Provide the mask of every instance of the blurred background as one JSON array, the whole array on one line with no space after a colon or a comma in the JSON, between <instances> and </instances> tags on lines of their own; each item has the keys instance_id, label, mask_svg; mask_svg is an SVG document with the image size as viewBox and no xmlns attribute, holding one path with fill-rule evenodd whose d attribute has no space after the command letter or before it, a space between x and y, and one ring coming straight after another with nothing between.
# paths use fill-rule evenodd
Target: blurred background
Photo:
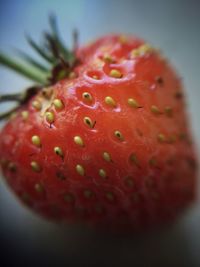
<instances>
[{"instance_id":1,"label":"blurred background","mask_svg":"<svg viewBox=\"0 0 200 267\"><path fill-rule=\"evenodd\" d=\"M200 112L199 102L200 96L200 54L199 50L200 36L200 4L198 0L150 0L120 0L75 0L71 1L63 0L10 0L4 1L0 0L0 50L13 54L16 47L33 55L34 54L25 41L24 34L29 33L35 40L39 41L43 30L48 28L48 15L53 12L57 15L60 30L64 39L71 42L71 32L76 27L80 33L80 43L83 44L101 35L113 32L129 33L138 35L146 39L155 46L161 48L176 68L183 80L188 98L188 107L192 123L193 131L197 141L197 146L200 147L200 122L199 118ZM185 213L176 224L168 228L142 236L109 236L95 232L82 226L71 227L59 226L48 222L38 217L20 205L0 178L0 242L1 250L0 262L1 266L56 266L165 266L200 266L200 210L199 201ZM30 82L5 69L0 67L0 93L18 91L30 85Z\"/></svg>"}]
</instances>

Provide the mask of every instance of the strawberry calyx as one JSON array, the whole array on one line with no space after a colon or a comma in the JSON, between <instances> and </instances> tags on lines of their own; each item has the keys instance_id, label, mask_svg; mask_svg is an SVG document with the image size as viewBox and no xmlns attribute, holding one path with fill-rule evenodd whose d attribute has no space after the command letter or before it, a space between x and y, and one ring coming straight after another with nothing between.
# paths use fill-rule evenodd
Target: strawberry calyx
<instances>
[{"instance_id":1,"label":"strawberry calyx","mask_svg":"<svg viewBox=\"0 0 200 267\"><path fill-rule=\"evenodd\" d=\"M42 46L39 46L30 36L26 36L26 38L31 47L46 61L46 64L37 61L27 54L21 50L17 50L18 55L22 61L15 60L7 55L0 53L0 64L14 71L35 82L37 85L27 89L20 93L12 95L0 95L0 103L7 101L16 101L19 105L13 109L0 115L0 120L7 118L14 111L21 105L25 103L44 86L49 86L54 84L62 79L69 78L74 74L73 70L80 62L76 55L76 53L78 46L78 34L76 30L73 33L73 43L72 50L69 50L63 43L59 35L56 21L56 17L54 15L50 15L49 20L51 31L44 33L44 42Z\"/></svg>"}]
</instances>

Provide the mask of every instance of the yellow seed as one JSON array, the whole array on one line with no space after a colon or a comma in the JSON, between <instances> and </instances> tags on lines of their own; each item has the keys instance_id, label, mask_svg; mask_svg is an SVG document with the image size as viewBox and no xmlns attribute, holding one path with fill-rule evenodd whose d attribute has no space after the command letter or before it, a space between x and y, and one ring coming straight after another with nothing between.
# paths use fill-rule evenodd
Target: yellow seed
<instances>
[{"instance_id":1,"label":"yellow seed","mask_svg":"<svg viewBox=\"0 0 200 267\"><path fill-rule=\"evenodd\" d=\"M133 177L128 177L126 178L125 178L124 182L126 186L130 188L134 186L134 182L132 178Z\"/></svg>"},{"instance_id":2,"label":"yellow seed","mask_svg":"<svg viewBox=\"0 0 200 267\"><path fill-rule=\"evenodd\" d=\"M112 57L110 55L106 54L103 56L103 58L104 62L108 63L112 63L113 61Z\"/></svg>"},{"instance_id":3,"label":"yellow seed","mask_svg":"<svg viewBox=\"0 0 200 267\"><path fill-rule=\"evenodd\" d=\"M99 171L99 175L103 178L106 178L107 176L106 171L104 169L100 169Z\"/></svg>"},{"instance_id":4,"label":"yellow seed","mask_svg":"<svg viewBox=\"0 0 200 267\"><path fill-rule=\"evenodd\" d=\"M128 101L128 105L131 107L135 108L139 108L140 106L136 100L132 98L129 98Z\"/></svg>"},{"instance_id":5,"label":"yellow seed","mask_svg":"<svg viewBox=\"0 0 200 267\"><path fill-rule=\"evenodd\" d=\"M92 97L90 93L86 92L85 91L82 95L82 97L85 101L90 102L92 102Z\"/></svg>"},{"instance_id":6,"label":"yellow seed","mask_svg":"<svg viewBox=\"0 0 200 267\"><path fill-rule=\"evenodd\" d=\"M92 78L96 80L99 80L99 77L97 75L93 75Z\"/></svg>"},{"instance_id":7,"label":"yellow seed","mask_svg":"<svg viewBox=\"0 0 200 267\"><path fill-rule=\"evenodd\" d=\"M173 111L172 107L168 106L166 107L165 108L165 112L168 117L172 117L173 113Z\"/></svg>"},{"instance_id":8,"label":"yellow seed","mask_svg":"<svg viewBox=\"0 0 200 267\"><path fill-rule=\"evenodd\" d=\"M138 165L139 165L139 161L136 154L134 153L133 152L130 156L130 160L133 164Z\"/></svg>"},{"instance_id":9,"label":"yellow seed","mask_svg":"<svg viewBox=\"0 0 200 267\"><path fill-rule=\"evenodd\" d=\"M160 133L159 135L158 133L158 137L157 137L159 142L161 142L162 143L166 141L166 139L165 135Z\"/></svg>"},{"instance_id":10,"label":"yellow seed","mask_svg":"<svg viewBox=\"0 0 200 267\"><path fill-rule=\"evenodd\" d=\"M59 147L54 147L54 150L55 154L59 155L57 156L63 157L64 154L63 153L62 149Z\"/></svg>"},{"instance_id":11,"label":"yellow seed","mask_svg":"<svg viewBox=\"0 0 200 267\"><path fill-rule=\"evenodd\" d=\"M157 162L156 157L155 159L154 157L149 160L149 165L152 166L152 167L157 165Z\"/></svg>"},{"instance_id":12,"label":"yellow seed","mask_svg":"<svg viewBox=\"0 0 200 267\"><path fill-rule=\"evenodd\" d=\"M115 69L112 69L109 74L110 77L117 78L122 78L122 74L119 70Z\"/></svg>"},{"instance_id":13,"label":"yellow seed","mask_svg":"<svg viewBox=\"0 0 200 267\"><path fill-rule=\"evenodd\" d=\"M8 165L8 169L12 172L15 172L16 170L16 164L12 162L11 161Z\"/></svg>"},{"instance_id":14,"label":"yellow seed","mask_svg":"<svg viewBox=\"0 0 200 267\"><path fill-rule=\"evenodd\" d=\"M82 147L84 146L84 144L83 139L79 136L75 136L74 138L74 142L78 145Z\"/></svg>"},{"instance_id":15,"label":"yellow seed","mask_svg":"<svg viewBox=\"0 0 200 267\"><path fill-rule=\"evenodd\" d=\"M46 88L43 88L42 93L42 95L45 97L43 98L50 99L53 93L53 89L50 87Z\"/></svg>"},{"instance_id":16,"label":"yellow seed","mask_svg":"<svg viewBox=\"0 0 200 267\"><path fill-rule=\"evenodd\" d=\"M140 54L141 53L142 54L146 54L152 52L154 50L152 46L150 44L146 43L142 45L139 47Z\"/></svg>"},{"instance_id":17,"label":"yellow seed","mask_svg":"<svg viewBox=\"0 0 200 267\"><path fill-rule=\"evenodd\" d=\"M74 196L70 193L66 193L64 196L64 201L68 202L69 203L75 202L74 201Z\"/></svg>"},{"instance_id":18,"label":"yellow seed","mask_svg":"<svg viewBox=\"0 0 200 267\"><path fill-rule=\"evenodd\" d=\"M110 106L115 107L116 107L116 103L114 99L112 97L108 96L106 97L105 98L105 103Z\"/></svg>"},{"instance_id":19,"label":"yellow seed","mask_svg":"<svg viewBox=\"0 0 200 267\"><path fill-rule=\"evenodd\" d=\"M33 137L32 135L31 141L32 139L32 144L38 147L42 146L41 145L41 140L39 136L35 135Z\"/></svg>"},{"instance_id":20,"label":"yellow seed","mask_svg":"<svg viewBox=\"0 0 200 267\"><path fill-rule=\"evenodd\" d=\"M42 109L42 105L40 101L36 100L35 99L32 103L32 107L37 110L40 111Z\"/></svg>"},{"instance_id":21,"label":"yellow seed","mask_svg":"<svg viewBox=\"0 0 200 267\"><path fill-rule=\"evenodd\" d=\"M141 56L145 54L147 54L153 51L154 50L152 46L151 45L146 43L147 44L144 44L140 46L139 47L132 50L130 56L131 54L131 58L133 58Z\"/></svg>"},{"instance_id":22,"label":"yellow seed","mask_svg":"<svg viewBox=\"0 0 200 267\"><path fill-rule=\"evenodd\" d=\"M55 107L56 110L60 110L63 109L64 106L62 101L59 99L54 99L53 103Z\"/></svg>"},{"instance_id":23,"label":"yellow seed","mask_svg":"<svg viewBox=\"0 0 200 267\"><path fill-rule=\"evenodd\" d=\"M128 39L126 35L120 35L119 37L119 41L122 45L123 44L127 43Z\"/></svg>"},{"instance_id":24,"label":"yellow seed","mask_svg":"<svg viewBox=\"0 0 200 267\"><path fill-rule=\"evenodd\" d=\"M82 165L78 164L77 166L76 164L76 170L79 175L84 176L85 172L85 171Z\"/></svg>"},{"instance_id":25,"label":"yellow seed","mask_svg":"<svg viewBox=\"0 0 200 267\"><path fill-rule=\"evenodd\" d=\"M173 143L177 141L177 137L175 135L171 135L168 139L169 144L170 143Z\"/></svg>"},{"instance_id":26,"label":"yellow seed","mask_svg":"<svg viewBox=\"0 0 200 267\"><path fill-rule=\"evenodd\" d=\"M94 123L92 121L89 117L84 117L84 119L83 119L85 124L91 128L95 127L94 126Z\"/></svg>"},{"instance_id":27,"label":"yellow seed","mask_svg":"<svg viewBox=\"0 0 200 267\"><path fill-rule=\"evenodd\" d=\"M27 111L23 111L22 110L21 115L24 121L26 121L27 120L29 116L29 112Z\"/></svg>"},{"instance_id":28,"label":"yellow seed","mask_svg":"<svg viewBox=\"0 0 200 267\"><path fill-rule=\"evenodd\" d=\"M121 141L125 140L124 139L124 138L121 132L117 130L114 132L114 134L117 138L118 139Z\"/></svg>"},{"instance_id":29,"label":"yellow seed","mask_svg":"<svg viewBox=\"0 0 200 267\"><path fill-rule=\"evenodd\" d=\"M105 195L107 199L108 200L112 202L113 200L114 202L114 194L111 192L107 192Z\"/></svg>"},{"instance_id":30,"label":"yellow seed","mask_svg":"<svg viewBox=\"0 0 200 267\"><path fill-rule=\"evenodd\" d=\"M55 118L54 117L54 116L53 112L46 112L45 115L45 117L48 123L51 123L49 124L53 123Z\"/></svg>"},{"instance_id":31,"label":"yellow seed","mask_svg":"<svg viewBox=\"0 0 200 267\"><path fill-rule=\"evenodd\" d=\"M112 161L111 160L111 157L109 153L107 152L103 152L103 155L102 155L105 161L106 160L108 162Z\"/></svg>"},{"instance_id":32,"label":"yellow seed","mask_svg":"<svg viewBox=\"0 0 200 267\"><path fill-rule=\"evenodd\" d=\"M40 166L36 161L32 161L30 165L31 165L33 171L36 172L40 172L41 171L41 167Z\"/></svg>"},{"instance_id":33,"label":"yellow seed","mask_svg":"<svg viewBox=\"0 0 200 267\"><path fill-rule=\"evenodd\" d=\"M69 73L69 79L73 79L77 77L76 73L72 71L72 72Z\"/></svg>"},{"instance_id":34,"label":"yellow seed","mask_svg":"<svg viewBox=\"0 0 200 267\"><path fill-rule=\"evenodd\" d=\"M152 105L151 108L151 112L155 114L160 114L160 111L158 107L154 105Z\"/></svg>"},{"instance_id":35,"label":"yellow seed","mask_svg":"<svg viewBox=\"0 0 200 267\"><path fill-rule=\"evenodd\" d=\"M88 199L92 197L94 194L91 190L85 190L84 193L84 197Z\"/></svg>"},{"instance_id":36,"label":"yellow seed","mask_svg":"<svg viewBox=\"0 0 200 267\"><path fill-rule=\"evenodd\" d=\"M44 192L44 188L40 183L36 183L38 184L35 184L35 188L36 192L40 193Z\"/></svg>"},{"instance_id":37,"label":"yellow seed","mask_svg":"<svg viewBox=\"0 0 200 267\"><path fill-rule=\"evenodd\" d=\"M130 54L131 58L134 58L140 56L140 52L138 48L136 48L132 50Z\"/></svg>"}]
</instances>

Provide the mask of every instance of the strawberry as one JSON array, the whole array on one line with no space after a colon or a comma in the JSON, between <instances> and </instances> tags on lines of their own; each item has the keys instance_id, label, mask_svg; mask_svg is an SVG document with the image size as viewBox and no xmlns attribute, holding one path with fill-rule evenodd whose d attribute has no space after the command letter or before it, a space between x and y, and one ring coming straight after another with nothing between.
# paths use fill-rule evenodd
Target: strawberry
<instances>
[{"instance_id":1,"label":"strawberry","mask_svg":"<svg viewBox=\"0 0 200 267\"><path fill-rule=\"evenodd\" d=\"M1 168L8 184L20 199L32 209L43 216L55 221L82 222L96 226L114 229L130 229L138 230L168 222L175 217L195 198L196 170L196 159L193 142L188 124L183 91L180 79L167 61L160 52L142 40L132 36L110 35L101 38L82 48L75 47L72 53L65 49L60 40L56 31L55 21L50 19L54 35L46 34L49 50L44 52L29 38L30 43L45 59L53 64L51 71L47 73L45 68L23 53L22 56L40 70L40 77L27 69L19 68L23 74L39 82L39 86L35 86L29 89L25 93L13 96L1 96L0 100L17 100L21 105L16 108L14 116L7 122L0 134L0 154ZM12 64L10 58L0 55L1 63L19 71L18 63ZM0 116L4 119L10 112Z\"/></svg>"}]
</instances>

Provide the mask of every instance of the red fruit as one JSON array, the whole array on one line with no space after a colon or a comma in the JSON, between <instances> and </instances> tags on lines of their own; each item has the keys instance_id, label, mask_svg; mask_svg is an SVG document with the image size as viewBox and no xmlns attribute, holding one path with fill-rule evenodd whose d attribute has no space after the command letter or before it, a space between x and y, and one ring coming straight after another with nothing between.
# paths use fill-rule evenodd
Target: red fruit
<instances>
[{"instance_id":1,"label":"red fruit","mask_svg":"<svg viewBox=\"0 0 200 267\"><path fill-rule=\"evenodd\" d=\"M41 90L17 110L16 116L6 123L0 134L0 158L3 173L8 183L22 201L27 204L38 213L54 220L72 222L82 221L101 227L139 229L149 226L154 226L170 220L186 207L195 198L196 167L194 149L185 112L185 104L182 87L179 79L172 68L159 52L137 38L130 36L123 37L116 35L104 37L83 48L77 50L76 54L80 62L74 68L74 73L52 85Z\"/></svg>"}]
</instances>

